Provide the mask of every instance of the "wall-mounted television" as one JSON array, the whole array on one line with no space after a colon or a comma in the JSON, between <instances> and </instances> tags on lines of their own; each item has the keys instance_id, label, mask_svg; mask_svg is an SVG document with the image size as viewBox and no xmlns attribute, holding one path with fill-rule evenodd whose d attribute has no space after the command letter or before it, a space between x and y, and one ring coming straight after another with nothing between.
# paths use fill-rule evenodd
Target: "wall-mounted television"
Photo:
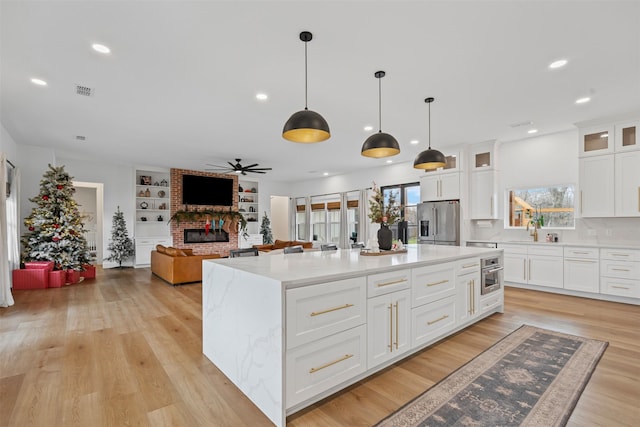
<instances>
[{"instance_id":1,"label":"wall-mounted television","mask_svg":"<svg viewBox=\"0 0 640 427\"><path fill-rule=\"evenodd\" d=\"M232 206L234 198L233 179L217 177L190 175L186 174L182 176L182 204L187 205L229 206Z\"/></svg>"}]
</instances>

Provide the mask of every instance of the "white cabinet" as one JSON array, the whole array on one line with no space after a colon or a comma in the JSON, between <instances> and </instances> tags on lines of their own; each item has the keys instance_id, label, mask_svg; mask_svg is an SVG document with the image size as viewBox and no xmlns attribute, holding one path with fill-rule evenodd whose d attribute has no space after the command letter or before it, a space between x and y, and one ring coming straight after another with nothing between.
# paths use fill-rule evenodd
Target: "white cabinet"
<instances>
[{"instance_id":1,"label":"white cabinet","mask_svg":"<svg viewBox=\"0 0 640 427\"><path fill-rule=\"evenodd\" d=\"M412 307L415 307L438 300L451 295L455 294L455 272L453 263L444 263L444 264L422 267L412 269L412 277L411 281L412 291Z\"/></svg>"},{"instance_id":2,"label":"white cabinet","mask_svg":"<svg viewBox=\"0 0 640 427\"><path fill-rule=\"evenodd\" d=\"M288 351L286 355L286 406L290 407L340 384L366 371L366 325L361 326L338 333Z\"/></svg>"},{"instance_id":3,"label":"white cabinet","mask_svg":"<svg viewBox=\"0 0 640 427\"><path fill-rule=\"evenodd\" d=\"M563 247L541 244L539 245L500 245L504 250L504 281L508 282L559 288L563 288Z\"/></svg>"},{"instance_id":4,"label":"white cabinet","mask_svg":"<svg viewBox=\"0 0 640 427\"><path fill-rule=\"evenodd\" d=\"M579 156L581 157L614 153L614 125L601 125L596 127L581 128L579 135Z\"/></svg>"},{"instance_id":5,"label":"white cabinet","mask_svg":"<svg viewBox=\"0 0 640 427\"><path fill-rule=\"evenodd\" d=\"M410 349L411 294L410 296L411 274L411 269L405 269L390 272L368 275L367 280L367 293L368 297L367 312L367 357L369 369L396 357Z\"/></svg>"},{"instance_id":6,"label":"white cabinet","mask_svg":"<svg viewBox=\"0 0 640 427\"><path fill-rule=\"evenodd\" d=\"M579 212L582 217L609 217L614 216L614 155L606 155L602 156L587 157L580 159L579 165L580 187Z\"/></svg>"},{"instance_id":7,"label":"white cabinet","mask_svg":"<svg viewBox=\"0 0 640 427\"><path fill-rule=\"evenodd\" d=\"M258 234L259 232L260 209L259 204L259 182L239 180L238 195L238 210L245 218L247 222L247 233L252 234Z\"/></svg>"},{"instance_id":8,"label":"white cabinet","mask_svg":"<svg viewBox=\"0 0 640 427\"><path fill-rule=\"evenodd\" d=\"M162 245L167 247L172 245L172 238L134 238L135 248L135 261L136 267L146 266L150 265L151 253L152 250L155 250L157 245Z\"/></svg>"},{"instance_id":9,"label":"white cabinet","mask_svg":"<svg viewBox=\"0 0 640 427\"><path fill-rule=\"evenodd\" d=\"M564 289L595 293L599 293L599 252L598 248L588 247L564 247Z\"/></svg>"},{"instance_id":10,"label":"white cabinet","mask_svg":"<svg viewBox=\"0 0 640 427\"><path fill-rule=\"evenodd\" d=\"M640 216L640 151L635 151L615 154L615 216L630 217L636 217Z\"/></svg>"},{"instance_id":11,"label":"white cabinet","mask_svg":"<svg viewBox=\"0 0 640 427\"><path fill-rule=\"evenodd\" d=\"M438 172L432 172L420 179L420 183L421 201L455 200L460 198L460 172Z\"/></svg>"},{"instance_id":12,"label":"white cabinet","mask_svg":"<svg viewBox=\"0 0 640 427\"><path fill-rule=\"evenodd\" d=\"M433 341L453 329L456 325L455 310L456 300L453 295L437 301L422 305L412 310L412 320L411 324L412 340L412 347L416 347L427 344Z\"/></svg>"},{"instance_id":13,"label":"white cabinet","mask_svg":"<svg viewBox=\"0 0 640 427\"><path fill-rule=\"evenodd\" d=\"M457 301L456 305L457 309L457 324L461 325L471 321L480 314L480 287L481 283L480 268L480 259L466 260L458 265L457 272Z\"/></svg>"},{"instance_id":14,"label":"white cabinet","mask_svg":"<svg viewBox=\"0 0 640 427\"><path fill-rule=\"evenodd\" d=\"M411 316L410 291L408 289L374 297L368 300L367 319L367 326L368 368L370 369L382 363L406 352L410 349L410 328Z\"/></svg>"},{"instance_id":15,"label":"white cabinet","mask_svg":"<svg viewBox=\"0 0 640 427\"><path fill-rule=\"evenodd\" d=\"M311 342L322 337L354 327L366 322L366 278L360 278L348 279L288 290L286 311L287 325L287 349Z\"/></svg>"},{"instance_id":16,"label":"white cabinet","mask_svg":"<svg viewBox=\"0 0 640 427\"><path fill-rule=\"evenodd\" d=\"M472 172L482 170L497 169L496 146L496 141L489 141L471 145L469 148L470 169Z\"/></svg>"},{"instance_id":17,"label":"white cabinet","mask_svg":"<svg viewBox=\"0 0 640 427\"><path fill-rule=\"evenodd\" d=\"M620 123L615 125L615 141L614 141L616 153L636 150L640 150L640 121L631 121L629 122Z\"/></svg>"},{"instance_id":18,"label":"white cabinet","mask_svg":"<svg viewBox=\"0 0 640 427\"><path fill-rule=\"evenodd\" d=\"M600 251L600 293L605 294L624 297L640 298L640 250L608 248L602 248Z\"/></svg>"},{"instance_id":19,"label":"white cabinet","mask_svg":"<svg viewBox=\"0 0 640 427\"><path fill-rule=\"evenodd\" d=\"M498 200L497 193L497 172L493 170L485 170L483 171L473 171L470 175L470 187L469 191L470 203L470 219L495 219L499 218L499 214L497 204Z\"/></svg>"}]
</instances>

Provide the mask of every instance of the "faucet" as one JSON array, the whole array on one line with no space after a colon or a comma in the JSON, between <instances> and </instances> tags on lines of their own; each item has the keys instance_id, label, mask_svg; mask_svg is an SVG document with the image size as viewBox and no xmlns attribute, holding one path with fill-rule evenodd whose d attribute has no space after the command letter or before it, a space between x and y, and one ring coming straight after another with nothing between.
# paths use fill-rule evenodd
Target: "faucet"
<instances>
[{"instance_id":1,"label":"faucet","mask_svg":"<svg viewBox=\"0 0 640 427\"><path fill-rule=\"evenodd\" d=\"M532 230L529 235L533 237L533 241L536 242L538 241L538 230L536 226L534 225Z\"/></svg>"}]
</instances>

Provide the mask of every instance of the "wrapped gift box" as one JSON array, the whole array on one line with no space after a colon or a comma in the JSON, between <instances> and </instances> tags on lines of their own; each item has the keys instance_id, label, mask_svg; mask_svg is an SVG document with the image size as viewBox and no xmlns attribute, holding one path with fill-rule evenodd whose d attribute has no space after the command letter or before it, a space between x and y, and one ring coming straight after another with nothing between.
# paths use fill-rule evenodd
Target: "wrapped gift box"
<instances>
[{"instance_id":1,"label":"wrapped gift box","mask_svg":"<svg viewBox=\"0 0 640 427\"><path fill-rule=\"evenodd\" d=\"M25 262L25 268L28 269L45 269L49 271L53 271L54 266L54 262L52 261L28 261L30 262Z\"/></svg>"},{"instance_id":2,"label":"wrapped gift box","mask_svg":"<svg viewBox=\"0 0 640 427\"><path fill-rule=\"evenodd\" d=\"M80 280L80 271L74 270L68 269L70 270L66 270L66 283L74 284L79 282Z\"/></svg>"},{"instance_id":3,"label":"wrapped gift box","mask_svg":"<svg viewBox=\"0 0 640 427\"><path fill-rule=\"evenodd\" d=\"M42 268L37 269L21 269L13 270L12 279L12 285L14 290L35 289L44 289L48 287L49 270Z\"/></svg>"},{"instance_id":4,"label":"wrapped gift box","mask_svg":"<svg viewBox=\"0 0 640 427\"><path fill-rule=\"evenodd\" d=\"M48 277L49 281L49 285L47 285L51 288L56 288L61 287L65 284L67 275L65 270L57 270L55 271L49 271L49 275Z\"/></svg>"},{"instance_id":5,"label":"wrapped gift box","mask_svg":"<svg viewBox=\"0 0 640 427\"><path fill-rule=\"evenodd\" d=\"M84 271L80 272L81 277L83 277L86 279L94 279L96 276L96 267L92 265L86 264L87 265L83 265Z\"/></svg>"}]
</instances>

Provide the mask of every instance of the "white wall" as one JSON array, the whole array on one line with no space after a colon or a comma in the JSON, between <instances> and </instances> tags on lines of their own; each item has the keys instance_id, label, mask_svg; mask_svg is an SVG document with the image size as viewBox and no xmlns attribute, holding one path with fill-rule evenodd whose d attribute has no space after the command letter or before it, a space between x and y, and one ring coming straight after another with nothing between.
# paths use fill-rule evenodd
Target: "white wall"
<instances>
[{"instance_id":1,"label":"white wall","mask_svg":"<svg viewBox=\"0 0 640 427\"><path fill-rule=\"evenodd\" d=\"M0 122L0 152L4 152L7 156L7 159L12 162L16 166L18 166L17 161L16 146L15 142L11 136L6 130L4 126Z\"/></svg>"}]
</instances>

